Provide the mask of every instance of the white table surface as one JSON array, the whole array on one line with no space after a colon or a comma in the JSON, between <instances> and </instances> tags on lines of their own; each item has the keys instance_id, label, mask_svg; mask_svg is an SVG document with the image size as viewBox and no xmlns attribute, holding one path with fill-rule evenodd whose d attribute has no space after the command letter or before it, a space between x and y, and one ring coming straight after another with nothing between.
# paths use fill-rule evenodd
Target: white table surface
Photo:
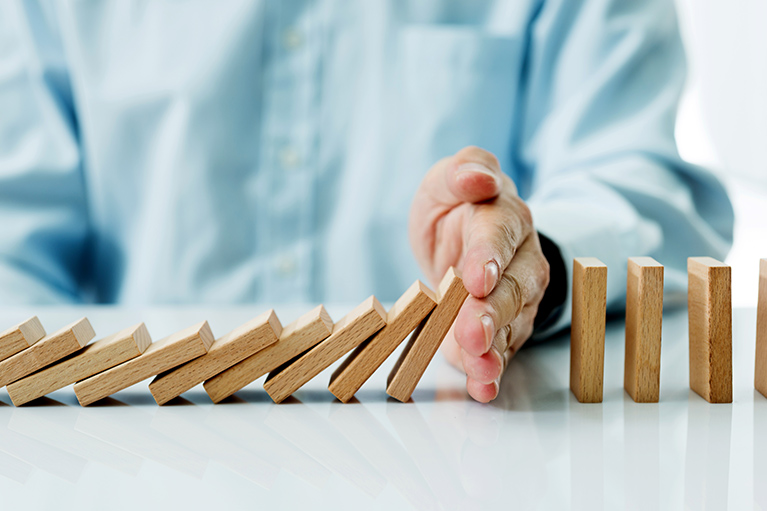
<instances>
[{"instance_id":1,"label":"white table surface","mask_svg":"<svg viewBox=\"0 0 767 511\"><path fill-rule=\"evenodd\" d=\"M734 310L734 404L712 406L688 390L686 310L669 313L664 319L661 404L634 404L623 390L623 324L619 321L608 324L604 403L577 404L567 387L569 368L568 338L561 338L520 352L507 371L499 398L488 406L472 402L464 391L464 378L437 356L408 404L386 399L385 378L394 360L390 358L357 395L359 400L343 406L326 389L330 370L320 375L284 404L274 405L257 381L223 404L213 406L200 385L171 406L157 407L145 382L119 393L103 405L80 408L70 386L26 407L13 408L4 390L0 396L0 509L271 509L275 508L556 509L767 509L767 400L753 389L755 310ZM99 338L143 319L155 339L206 318L217 337L263 311L258 306L230 309L190 308L133 310L118 308L52 308L0 310L2 328L36 313L49 332L86 314ZM277 307L283 325L311 307ZM352 307L328 306L335 320Z\"/></svg>"}]
</instances>

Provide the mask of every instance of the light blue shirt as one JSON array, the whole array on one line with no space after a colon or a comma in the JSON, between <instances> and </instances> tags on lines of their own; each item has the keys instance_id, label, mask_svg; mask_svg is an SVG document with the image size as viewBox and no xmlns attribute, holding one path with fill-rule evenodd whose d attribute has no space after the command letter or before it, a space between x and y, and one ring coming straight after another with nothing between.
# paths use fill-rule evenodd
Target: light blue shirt
<instances>
[{"instance_id":1,"label":"light blue shirt","mask_svg":"<svg viewBox=\"0 0 767 511\"><path fill-rule=\"evenodd\" d=\"M414 192L432 163L470 144L493 152L531 206L536 227L559 245L566 262L575 256L597 256L609 265L609 300L618 305L625 289L626 257L651 254L666 265L669 290L686 286L685 261L689 255L725 256L732 240L733 211L722 187L710 173L680 161L674 141L675 110L684 79L684 58L671 1L626 2L622 0L406 1L61 1L0 2L0 304L94 301L123 304L358 301L374 292L382 300L395 300L420 274L407 240L407 219Z\"/></svg>"}]
</instances>

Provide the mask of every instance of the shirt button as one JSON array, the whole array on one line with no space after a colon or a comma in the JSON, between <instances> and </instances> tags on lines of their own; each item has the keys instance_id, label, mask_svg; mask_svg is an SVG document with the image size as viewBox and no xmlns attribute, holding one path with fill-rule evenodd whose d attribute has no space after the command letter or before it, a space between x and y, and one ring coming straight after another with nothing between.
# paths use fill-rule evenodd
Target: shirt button
<instances>
[{"instance_id":1,"label":"shirt button","mask_svg":"<svg viewBox=\"0 0 767 511\"><path fill-rule=\"evenodd\" d=\"M297 269L297 263L294 257L290 256L286 256L281 259L278 264L277 269L279 274L284 277L288 277L294 275Z\"/></svg>"},{"instance_id":2,"label":"shirt button","mask_svg":"<svg viewBox=\"0 0 767 511\"><path fill-rule=\"evenodd\" d=\"M282 36L282 42L285 48L289 50L295 50L302 46L303 42L303 37L301 33L295 29L291 28L285 30Z\"/></svg>"},{"instance_id":3,"label":"shirt button","mask_svg":"<svg viewBox=\"0 0 767 511\"><path fill-rule=\"evenodd\" d=\"M279 158L280 164L282 168L288 170L293 169L297 167L301 164L301 159L299 154L296 150L291 147L283 147L279 152Z\"/></svg>"}]
</instances>

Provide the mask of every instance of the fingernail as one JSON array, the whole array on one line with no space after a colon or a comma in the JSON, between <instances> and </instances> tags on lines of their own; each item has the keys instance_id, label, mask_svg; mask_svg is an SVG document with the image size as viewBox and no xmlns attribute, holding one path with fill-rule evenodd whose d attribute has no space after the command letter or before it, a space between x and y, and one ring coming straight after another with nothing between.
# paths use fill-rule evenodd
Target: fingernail
<instances>
[{"instance_id":1,"label":"fingernail","mask_svg":"<svg viewBox=\"0 0 767 511\"><path fill-rule=\"evenodd\" d=\"M482 324L485 337L485 350L487 350L489 346L491 346L495 333L495 329L493 319L487 315L483 315L479 318Z\"/></svg>"},{"instance_id":2,"label":"fingernail","mask_svg":"<svg viewBox=\"0 0 767 511\"><path fill-rule=\"evenodd\" d=\"M500 389L500 377L493 381L493 383L495 390L495 396L494 398L498 396Z\"/></svg>"},{"instance_id":3,"label":"fingernail","mask_svg":"<svg viewBox=\"0 0 767 511\"><path fill-rule=\"evenodd\" d=\"M497 283L499 275L499 269L497 263L492 260L487 262L484 266L484 292L485 296L489 295Z\"/></svg>"},{"instance_id":4,"label":"fingernail","mask_svg":"<svg viewBox=\"0 0 767 511\"><path fill-rule=\"evenodd\" d=\"M460 165L456 170L456 174L467 172L474 172L484 174L493 177L494 179L497 178L496 174L491 170L483 165L471 162Z\"/></svg>"}]
</instances>

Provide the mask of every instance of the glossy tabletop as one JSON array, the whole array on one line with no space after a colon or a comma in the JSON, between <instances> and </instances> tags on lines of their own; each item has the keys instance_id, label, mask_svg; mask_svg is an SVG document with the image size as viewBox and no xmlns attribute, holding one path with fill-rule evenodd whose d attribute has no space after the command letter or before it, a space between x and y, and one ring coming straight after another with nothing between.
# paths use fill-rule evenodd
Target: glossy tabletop
<instances>
[{"instance_id":1,"label":"glossy tabletop","mask_svg":"<svg viewBox=\"0 0 767 511\"><path fill-rule=\"evenodd\" d=\"M80 408L70 386L20 409L12 407L5 391L0 392L0 509L272 509L276 508L517 509L767 509L767 400L753 389L755 310L734 310L734 404L712 406L688 390L686 310L665 314L660 404L635 404L623 390L623 324L618 320L607 325L604 403L577 404L568 389L569 353L567 336L522 350L509 366L499 398L487 406L470 401L464 389L464 378L437 355L409 403L398 403L385 396L385 379L394 359L388 360L348 405L341 404L326 390L331 367L283 404L274 406L258 381L215 407L200 385L165 407L156 406L145 381L95 406ZM100 337L144 320L154 340L206 318L217 337L263 311L261 307L220 309L48 308L0 311L1 328L37 313L49 332L86 314ZM311 307L296 306L276 309L284 325ZM351 306L327 306L334 319L340 319Z\"/></svg>"}]
</instances>

